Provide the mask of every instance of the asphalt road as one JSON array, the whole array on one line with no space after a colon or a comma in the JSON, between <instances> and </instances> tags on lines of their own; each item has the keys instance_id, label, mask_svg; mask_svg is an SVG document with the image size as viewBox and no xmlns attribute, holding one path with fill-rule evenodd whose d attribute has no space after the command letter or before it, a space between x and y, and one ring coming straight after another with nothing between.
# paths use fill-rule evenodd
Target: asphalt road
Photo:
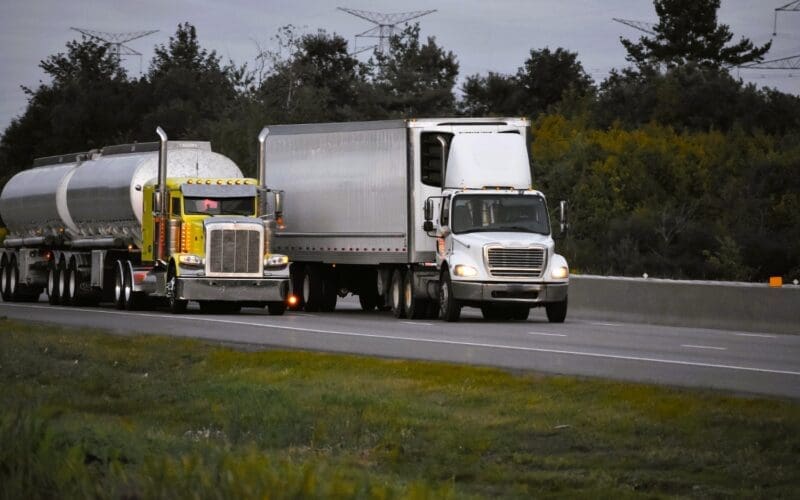
<instances>
[{"instance_id":1,"label":"asphalt road","mask_svg":"<svg viewBox=\"0 0 800 500\"><path fill-rule=\"evenodd\" d=\"M72 326L101 328L120 333L152 333L272 347L366 354L388 357L435 360L623 380L800 398L800 335L789 335L672 327L567 318L565 324L549 324L542 309L534 309L527 322L489 322L482 319L478 309L465 308L460 323L446 323L435 320L397 320L388 313L363 313L355 300L340 300L335 313L288 313L283 316L268 316L264 310L248 309L237 315L204 315L192 307L186 315L173 315L164 311L127 312L108 307L82 308L50 306L45 301L36 304L0 303L0 315Z\"/></svg>"}]
</instances>

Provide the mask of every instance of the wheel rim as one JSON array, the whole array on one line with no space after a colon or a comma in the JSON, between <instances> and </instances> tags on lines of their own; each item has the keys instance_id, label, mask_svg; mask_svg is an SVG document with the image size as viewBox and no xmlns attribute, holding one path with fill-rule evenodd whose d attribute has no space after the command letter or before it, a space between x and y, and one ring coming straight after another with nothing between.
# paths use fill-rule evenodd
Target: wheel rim
<instances>
[{"instance_id":1,"label":"wheel rim","mask_svg":"<svg viewBox=\"0 0 800 500\"><path fill-rule=\"evenodd\" d=\"M74 269L72 269L69 274L68 287L70 297L74 298L75 296L77 285L77 271Z\"/></svg>"},{"instance_id":2,"label":"wheel rim","mask_svg":"<svg viewBox=\"0 0 800 500\"><path fill-rule=\"evenodd\" d=\"M3 294L7 294L8 290L8 280L9 268L7 264L0 269L0 290Z\"/></svg>"},{"instance_id":3,"label":"wheel rim","mask_svg":"<svg viewBox=\"0 0 800 500\"><path fill-rule=\"evenodd\" d=\"M122 300L122 286L123 288L122 280L121 269L118 264L115 276L115 302L119 304Z\"/></svg>"},{"instance_id":4,"label":"wheel rim","mask_svg":"<svg viewBox=\"0 0 800 500\"><path fill-rule=\"evenodd\" d=\"M303 291L302 289L304 303L309 303L311 285L310 282L310 278L308 274L306 274L303 279Z\"/></svg>"},{"instance_id":5,"label":"wheel rim","mask_svg":"<svg viewBox=\"0 0 800 500\"><path fill-rule=\"evenodd\" d=\"M9 270L8 285L9 294L13 295L16 292L18 273L16 262Z\"/></svg>"},{"instance_id":6,"label":"wheel rim","mask_svg":"<svg viewBox=\"0 0 800 500\"><path fill-rule=\"evenodd\" d=\"M392 304L395 309L398 309L400 305L400 286L397 279L394 279L392 283L392 300L393 304Z\"/></svg>"},{"instance_id":7,"label":"wheel rim","mask_svg":"<svg viewBox=\"0 0 800 500\"><path fill-rule=\"evenodd\" d=\"M411 283L409 278L405 283L404 290L404 301L406 310L410 310L412 306L412 288Z\"/></svg>"},{"instance_id":8,"label":"wheel rim","mask_svg":"<svg viewBox=\"0 0 800 500\"><path fill-rule=\"evenodd\" d=\"M56 291L56 283L55 268L51 267L48 271L47 292L48 296L53 297Z\"/></svg>"},{"instance_id":9,"label":"wheel rim","mask_svg":"<svg viewBox=\"0 0 800 500\"><path fill-rule=\"evenodd\" d=\"M124 284L123 288L124 292L124 298L126 303L130 303L132 292L132 277L130 273L126 271L126 279L124 280Z\"/></svg>"},{"instance_id":10,"label":"wheel rim","mask_svg":"<svg viewBox=\"0 0 800 500\"><path fill-rule=\"evenodd\" d=\"M61 298L66 298L67 285L66 280L67 278L65 270L63 267L60 267L60 270L58 278L58 293Z\"/></svg>"}]
</instances>

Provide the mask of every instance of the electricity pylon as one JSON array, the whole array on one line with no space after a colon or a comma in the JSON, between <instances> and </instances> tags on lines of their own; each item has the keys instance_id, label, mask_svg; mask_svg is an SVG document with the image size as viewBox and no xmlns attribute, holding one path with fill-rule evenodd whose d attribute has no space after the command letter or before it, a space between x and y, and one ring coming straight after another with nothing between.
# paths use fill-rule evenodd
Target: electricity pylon
<instances>
[{"instance_id":1,"label":"electricity pylon","mask_svg":"<svg viewBox=\"0 0 800 500\"><path fill-rule=\"evenodd\" d=\"M796 0L775 9L774 17L773 36L777 36L777 16L779 12L796 12L800 11L800 0Z\"/></svg>"},{"instance_id":2,"label":"electricity pylon","mask_svg":"<svg viewBox=\"0 0 800 500\"><path fill-rule=\"evenodd\" d=\"M125 44L131 41L156 33L159 30L149 30L133 32L112 33L72 27L70 29L81 33L87 36L98 40L110 46L112 54L116 56L117 61L120 61L122 56L139 56L140 75L141 73L141 62L142 54L135 50Z\"/></svg>"},{"instance_id":3,"label":"electricity pylon","mask_svg":"<svg viewBox=\"0 0 800 500\"><path fill-rule=\"evenodd\" d=\"M753 69L787 70L796 70L800 69L800 54L791 56L765 61L755 63L751 63L739 66L740 68Z\"/></svg>"},{"instance_id":4,"label":"electricity pylon","mask_svg":"<svg viewBox=\"0 0 800 500\"><path fill-rule=\"evenodd\" d=\"M619 18L612 18L613 21L624 24L651 35L656 35L655 31L653 31L655 24L653 23L641 21L621 19ZM800 0L797 1L800 2Z\"/></svg>"},{"instance_id":5,"label":"electricity pylon","mask_svg":"<svg viewBox=\"0 0 800 500\"><path fill-rule=\"evenodd\" d=\"M376 49L380 52L384 52L388 48L389 40L395 33L396 25L436 12L436 9L428 10L397 13L382 13L338 7L337 9L375 24L376 26L366 31L355 36L356 40L353 55L372 49ZM358 48L358 38L378 38L378 43L366 47Z\"/></svg>"}]
</instances>

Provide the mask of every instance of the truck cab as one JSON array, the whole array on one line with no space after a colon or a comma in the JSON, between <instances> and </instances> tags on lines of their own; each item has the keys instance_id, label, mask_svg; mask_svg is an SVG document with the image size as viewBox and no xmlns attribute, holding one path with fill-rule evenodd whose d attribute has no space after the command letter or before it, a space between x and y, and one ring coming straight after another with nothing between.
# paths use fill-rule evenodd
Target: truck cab
<instances>
[{"instance_id":1,"label":"truck cab","mask_svg":"<svg viewBox=\"0 0 800 500\"><path fill-rule=\"evenodd\" d=\"M532 185L525 138L519 134L489 132L456 134L442 141L441 177L444 181L441 195L428 197L424 212L424 229L429 237L436 238L436 261L440 317L449 321L457 321L462 306L479 307L486 319L527 319L531 307L545 306L550 322L563 322L566 316L569 268L565 258L555 252L555 245L545 196ZM562 231L566 228L566 210L563 201L560 206Z\"/></svg>"}]
</instances>

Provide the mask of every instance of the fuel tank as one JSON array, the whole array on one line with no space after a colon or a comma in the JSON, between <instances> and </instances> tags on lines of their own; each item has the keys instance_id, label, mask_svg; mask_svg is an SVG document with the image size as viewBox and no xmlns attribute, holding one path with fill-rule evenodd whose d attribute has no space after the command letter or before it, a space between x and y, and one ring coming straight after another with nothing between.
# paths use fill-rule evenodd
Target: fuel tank
<instances>
[{"instance_id":1,"label":"fuel tank","mask_svg":"<svg viewBox=\"0 0 800 500\"><path fill-rule=\"evenodd\" d=\"M8 247L25 241L26 246L35 242L61 242L68 247L71 241L80 240L84 245L92 240L117 241L121 244L141 244L142 198L144 184L157 181L158 159L158 143L107 147L99 152L48 158L36 161L34 168L20 172L9 180L0 196L0 214L9 232L6 242ZM242 172L231 159L212 151L208 142L169 141L168 146L167 177L242 178Z\"/></svg>"}]
</instances>

